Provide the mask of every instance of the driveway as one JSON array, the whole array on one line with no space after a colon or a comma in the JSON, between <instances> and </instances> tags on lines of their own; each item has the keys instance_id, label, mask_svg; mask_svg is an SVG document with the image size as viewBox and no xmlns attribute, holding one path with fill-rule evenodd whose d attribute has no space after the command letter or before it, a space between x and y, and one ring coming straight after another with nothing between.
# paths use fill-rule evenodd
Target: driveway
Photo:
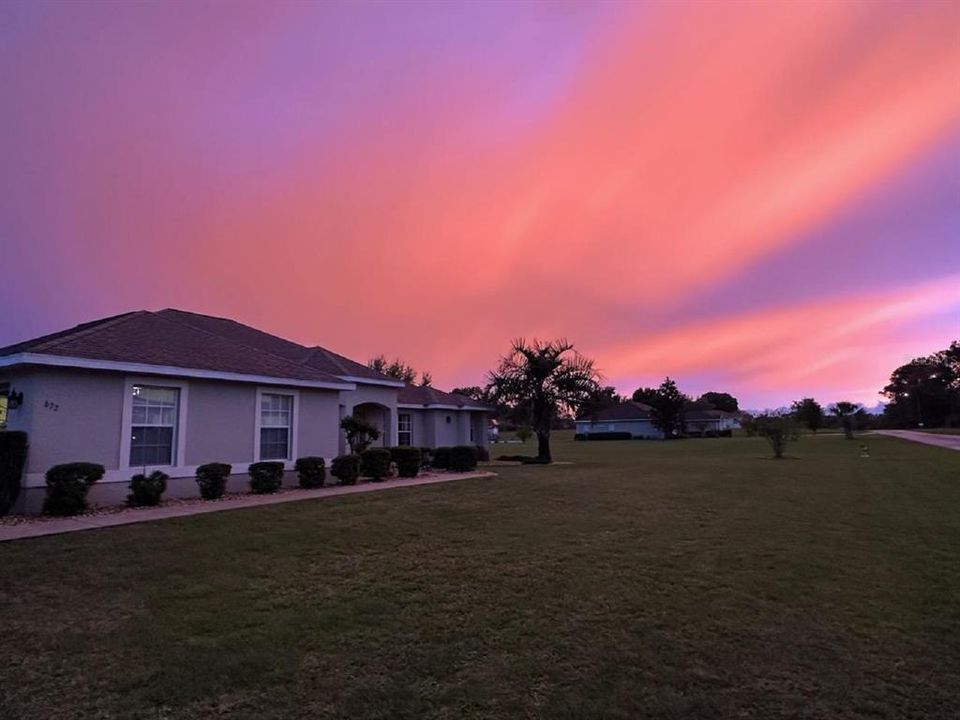
<instances>
[{"instance_id":1,"label":"driveway","mask_svg":"<svg viewBox=\"0 0 960 720\"><path fill-rule=\"evenodd\" d=\"M920 431L906 430L877 430L874 434L889 436L940 447L960 451L960 435L953 435L929 433Z\"/></svg>"}]
</instances>

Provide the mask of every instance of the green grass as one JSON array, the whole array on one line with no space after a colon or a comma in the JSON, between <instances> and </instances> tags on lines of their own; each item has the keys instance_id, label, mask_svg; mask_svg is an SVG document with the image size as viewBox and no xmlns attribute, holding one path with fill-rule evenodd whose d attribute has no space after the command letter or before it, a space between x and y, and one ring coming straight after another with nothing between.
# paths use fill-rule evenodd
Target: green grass
<instances>
[{"instance_id":1,"label":"green grass","mask_svg":"<svg viewBox=\"0 0 960 720\"><path fill-rule=\"evenodd\" d=\"M883 437L870 437L870 459L859 458L859 444L828 436L791 445L791 459L771 461L762 439L572 443L567 435L556 442L555 455L574 464L499 468L500 477L222 513L0 545L0 716L23 719L82 718L722 718L955 718L960 691L960 453ZM510 454L533 449L506 445Z\"/></svg>"}]
</instances>

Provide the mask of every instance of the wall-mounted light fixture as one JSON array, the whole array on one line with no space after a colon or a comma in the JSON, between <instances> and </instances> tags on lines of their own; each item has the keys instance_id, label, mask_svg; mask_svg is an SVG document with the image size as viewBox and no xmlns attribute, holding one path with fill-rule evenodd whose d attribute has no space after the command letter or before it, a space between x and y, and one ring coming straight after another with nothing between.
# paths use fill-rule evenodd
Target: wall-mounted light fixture
<instances>
[{"instance_id":1,"label":"wall-mounted light fixture","mask_svg":"<svg viewBox=\"0 0 960 720\"><path fill-rule=\"evenodd\" d=\"M12 389L7 394L7 408L10 410L18 409L23 403L23 392L17 392Z\"/></svg>"}]
</instances>

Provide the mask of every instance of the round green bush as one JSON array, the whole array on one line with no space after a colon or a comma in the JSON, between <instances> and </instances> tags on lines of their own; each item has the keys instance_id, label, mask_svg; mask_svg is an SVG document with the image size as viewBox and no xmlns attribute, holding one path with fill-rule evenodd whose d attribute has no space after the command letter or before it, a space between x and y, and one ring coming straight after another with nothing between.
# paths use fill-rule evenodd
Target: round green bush
<instances>
[{"instance_id":1,"label":"round green bush","mask_svg":"<svg viewBox=\"0 0 960 720\"><path fill-rule=\"evenodd\" d=\"M208 463L198 467L196 474L196 481L203 499L211 500L220 498L224 495L227 479L232 471L232 465L223 463Z\"/></svg>"},{"instance_id":2,"label":"round green bush","mask_svg":"<svg viewBox=\"0 0 960 720\"><path fill-rule=\"evenodd\" d=\"M332 462L331 467L331 474L339 480L341 485L351 485L355 484L360 475L360 458L358 455L350 454L336 457Z\"/></svg>"},{"instance_id":3,"label":"round green bush","mask_svg":"<svg viewBox=\"0 0 960 720\"><path fill-rule=\"evenodd\" d=\"M421 452L418 448L401 446L390 449L391 458L397 467L397 474L401 477L417 477L421 466Z\"/></svg>"},{"instance_id":4,"label":"round green bush","mask_svg":"<svg viewBox=\"0 0 960 720\"><path fill-rule=\"evenodd\" d=\"M476 446L463 445L452 447L450 453L449 469L456 472L466 472L476 469L478 460L478 454Z\"/></svg>"},{"instance_id":5,"label":"round green bush","mask_svg":"<svg viewBox=\"0 0 960 720\"><path fill-rule=\"evenodd\" d=\"M105 472L104 465L81 462L76 462L52 466L46 473L46 495L43 505L43 513L58 516L68 516L80 514L87 509L86 497L90 486L102 478Z\"/></svg>"},{"instance_id":6,"label":"round green bush","mask_svg":"<svg viewBox=\"0 0 960 720\"><path fill-rule=\"evenodd\" d=\"M275 461L252 463L248 470L250 477L251 491L255 494L268 494L277 492L281 486L284 470L284 463Z\"/></svg>"},{"instance_id":7,"label":"round green bush","mask_svg":"<svg viewBox=\"0 0 960 720\"><path fill-rule=\"evenodd\" d=\"M432 467L436 469L445 470L450 468L450 463L451 447L438 447L433 450L432 457Z\"/></svg>"},{"instance_id":8,"label":"round green bush","mask_svg":"<svg viewBox=\"0 0 960 720\"><path fill-rule=\"evenodd\" d=\"M301 488L311 488L322 487L325 481L326 471L324 458L320 457L304 457L296 460L295 469L298 474L299 484Z\"/></svg>"},{"instance_id":9,"label":"round green bush","mask_svg":"<svg viewBox=\"0 0 960 720\"><path fill-rule=\"evenodd\" d=\"M360 471L363 476L368 478L373 481L379 481L388 476L390 472L391 455L389 450L382 448L372 448L363 451L360 455L361 463Z\"/></svg>"},{"instance_id":10,"label":"round green bush","mask_svg":"<svg viewBox=\"0 0 960 720\"><path fill-rule=\"evenodd\" d=\"M128 506L155 506L159 504L162 496L166 489L169 476L158 469L149 475L139 474L133 476L129 485L131 491L127 498Z\"/></svg>"}]
</instances>

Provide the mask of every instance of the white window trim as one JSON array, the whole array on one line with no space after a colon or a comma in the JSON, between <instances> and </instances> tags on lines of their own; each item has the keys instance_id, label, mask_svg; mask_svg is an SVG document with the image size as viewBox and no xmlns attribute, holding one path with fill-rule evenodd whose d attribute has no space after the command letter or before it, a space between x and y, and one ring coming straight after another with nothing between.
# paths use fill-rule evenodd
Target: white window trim
<instances>
[{"instance_id":1,"label":"white window trim","mask_svg":"<svg viewBox=\"0 0 960 720\"><path fill-rule=\"evenodd\" d=\"M130 466L130 458L132 426L133 385L143 385L156 387L175 388L179 390L177 427L174 439L174 461L169 465L146 466L147 473L157 470L165 470L174 467L181 467L185 465L185 457L189 382L164 378L128 376L124 378L124 390L121 429L120 453L118 468L123 471L143 468L143 466Z\"/></svg>"},{"instance_id":2,"label":"white window trim","mask_svg":"<svg viewBox=\"0 0 960 720\"><path fill-rule=\"evenodd\" d=\"M274 460L278 462L294 462L298 457L299 411L300 400L299 391L292 389L268 387L258 387L256 394L254 442L253 454L254 462L261 462L260 438L261 434L261 402L263 394L287 395L292 397L292 413L290 433L290 457L283 460Z\"/></svg>"},{"instance_id":3,"label":"white window trim","mask_svg":"<svg viewBox=\"0 0 960 720\"><path fill-rule=\"evenodd\" d=\"M413 413L402 413L398 412L396 416L397 420L396 424L397 428L397 439L396 443L399 447L400 443L399 437L401 433L406 432L409 436L409 440L408 447L414 447L414 435L413 428L414 424L413 419ZM400 420L401 415L406 416L408 421L409 429L407 430L402 430Z\"/></svg>"}]
</instances>

